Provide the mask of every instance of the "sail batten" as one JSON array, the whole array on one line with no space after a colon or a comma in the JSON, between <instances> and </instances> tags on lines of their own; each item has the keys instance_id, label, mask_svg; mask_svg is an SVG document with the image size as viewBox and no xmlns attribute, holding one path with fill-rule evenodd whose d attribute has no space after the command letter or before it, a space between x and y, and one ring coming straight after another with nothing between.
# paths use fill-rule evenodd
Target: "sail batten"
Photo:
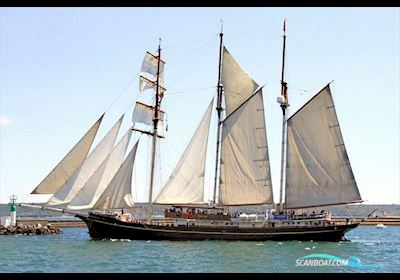
<instances>
[{"instance_id":1,"label":"sail batten","mask_svg":"<svg viewBox=\"0 0 400 280\"><path fill-rule=\"evenodd\" d=\"M134 200L132 196L132 179L133 167L135 159L137 149L139 141L138 141L131 150L126 158L104 191L94 205L92 209L114 209L129 208L134 206Z\"/></svg>"},{"instance_id":2,"label":"sail batten","mask_svg":"<svg viewBox=\"0 0 400 280\"><path fill-rule=\"evenodd\" d=\"M205 165L208 139L212 110L213 99L209 105L199 125L167 182L155 201L158 204L174 204L187 203L191 204L196 203L200 203L204 201L204 185Z\"/></svg>"},{"instance_id":3,"label":"sail batten","mask_svg":"<svg viewBox=\"0 0 400 280\"><path fill-rule=\"evenodd\" d=\"M286 207L291 209L296 208L304 208L316 205L322 206L327 205L335 205L360 202L361 198L350 164L345 147L329 86L329 84L309 101L287 120L287 156L286 179Z\"/></svg>"},{"instance_id":4,"label":"sail batten","mask_svg":"<svg viewBox=\"0 0 400 280\"><path fill-rule=\"evenodd\" d=\"M67 154L56 166L41 182L30 194L53 194L57 192L74 173L85 160L92 144L98 131L100 125L104 116L104 113L96 122L78 142Z\"/></svg>"}]
</instances>

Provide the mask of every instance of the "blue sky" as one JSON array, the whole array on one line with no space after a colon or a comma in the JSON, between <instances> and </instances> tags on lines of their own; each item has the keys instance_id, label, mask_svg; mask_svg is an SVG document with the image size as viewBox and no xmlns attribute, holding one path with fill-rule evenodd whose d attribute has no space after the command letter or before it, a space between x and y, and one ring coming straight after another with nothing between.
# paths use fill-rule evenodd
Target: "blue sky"
<instances>
[{"instance_id":1,"label":"blue sky","mask_svg":"<svg viewBox=\"0 0 400 280\"><path fill-rule=\"evenodd\" d=\"M34 199L27 196L79 139L103 112L108 111L98 135L103 136L122 113L127 112L119 138L130 123L133 102L139 95L137 78L145 51L156 51L159 36L162 38L162 55L166 63L165 84L168 91L162 105L168 115L169 131L166 139L160 146L160 161L156 191L161 188L190 138L216 90L218 59L218 35L221 18L224 22L224 43L231 53L256 82L267 85L264 89L268 141L275 200L278 201L280 157L280 109L275 101L280 89L280 78L282 43L282 21L287 18L287 55L286 74L292 113L329 82L333 80L333 97L351 165L363 199L370 203L400 203L399 101L400 81L400 9L396 8L0 8L0 203L8 202L8 196L15 192L21 200ZM142 135L135 167L134 194L139 200L145 200L148 178L149 138ZM206 195L211 193L214 145L211 134L206 183ZM151 103L152 91L145 91L138 98ZM214 121L210 131L215 132L216 126ZM138 137L134 136L131 146Z\"/></svg>"}]
</instances>

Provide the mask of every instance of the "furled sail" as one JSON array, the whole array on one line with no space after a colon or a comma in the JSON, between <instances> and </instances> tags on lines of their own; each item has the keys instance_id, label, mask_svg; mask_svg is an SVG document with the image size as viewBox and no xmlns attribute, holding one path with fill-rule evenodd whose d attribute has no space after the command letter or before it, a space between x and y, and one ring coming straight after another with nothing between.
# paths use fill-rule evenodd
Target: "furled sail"
<instances>
[{"instance_id":1,"label":"furled sail","mask_svg":"<svg viewBox=\"0 0 400 280\"><path fill-rule=\"evenodd\" d=\"M32 194L53 194L59 190L70 177L79 167L85 159L95 138L96 134L104 116L104 113L89 130L69 152L32 192Z\"/></svg>"},{"instance_id":2,"label":"furled sail","mask_svg":"<svg viewBox=\"0 0 400 280\"><path fill-rule=\"evenodd\" d=\"M115 209L128 208L134 206L131 190L132 184L132 175L136 152L139 141L138 140L115 175L108 186L94 205L92 209Z\"/></svg>"},{"instance_id":3,"label":"furled sail","mask_svg":"<svg viewBox=\"0 0 400 280\"><path fill-rule=\"evenodd\" d=\"M132 134L132 130L130 127L128 130L111 152L101 164L89 179L79 191L73 198L67 208L72 210L85 209L92 208L107 186L115 175L123 161L125 156L126 152Z\"/></svg>"},{"instance_id":4,"label":"furled sail","mask_svg":"<svg viewBox=\"0 0 400 280\"><path fill-rule=\"evenodd\" d=\"M155 201L155 203L162 204L177 204L200 203L204 201L204 181L207 146L212 109L213 100L212 100L198 127L167 182Z\"/></svg>"},{"instance_id":5,"label":"furled sail","mask_svg":"<svg viewBox=\"0 0 400 280\"><path fill-rule=\"evenodd\" d=\"M239 205L262 204L269 204L273 203L273 196L266 133L262 89L260 89L224 120L222 128L221 162L219 198L218 201L220 205Z\"/></svg>"},{"instance_id":6,"label":"furled sail","mask_svg":"<svg viewBox=\"0 0 400 280\"><path fill-rule=\"evenodd\" d=\"M303 208L308 207L350 203L360 201L361 197L357 187L344 144L329 85L328 85L315 96L299 110L287 120L287 156L286 179L286 204L287 208Z\"/></svg>"},{"instance_id":7,"label":"furled sail","mask_svg":"<svg viewBox=\"0 0 400 280\"><path fill-rule=\"evenodd\" d=\"M242 69L225 47L224 47L223 51L222 72L221 78L224 89L226 111L226 115L229 115L237 108L257 90L258 84L249 77Z\"/></svg>"},{"instance_id":8,"label":"furled sail","mask_svg":"<svg viewBox=\"0 0 400 280\"><path fill-rule=\"evenodd\" d=\"M121 117L107 133L103 139L99 143L88 156L84 162L56 193L49 199L46 205L53 206L67 203L71 201L74 196L75 196L88 180L108 155L112 149L115 143L124 115L121 116Z\"/></svg>"}]
</instances>

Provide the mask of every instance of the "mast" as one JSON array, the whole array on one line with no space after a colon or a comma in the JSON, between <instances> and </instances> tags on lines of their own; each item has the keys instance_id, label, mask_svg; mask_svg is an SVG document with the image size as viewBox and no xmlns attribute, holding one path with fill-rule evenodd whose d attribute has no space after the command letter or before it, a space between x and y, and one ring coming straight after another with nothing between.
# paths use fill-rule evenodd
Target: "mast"
<instances>
[{"instance_id":1,"label":"mast","mask_svg":"<svg viewBox=\"0 0 400 280\"><path fill-rule=\"evenodd\" d=\"M281 162L280 185L280 190L279 211L283 213L283 190L284 170L285 150L286 118L286 108L289 106L287 94L287 84L284 80L285 53L286 37L286 18L283 24L283 45L282 62L281 85L281 96L277 98L279 103L282 110L282 139L281 158Z\"/></svg>"},{"instance_id":2,"label":"mast","mask_svg":"<svg viewBox=\"0 0 400 280\"><path fill-rule=\"evenodd\" d=\"M222 97L223 87L221 83L222 58L223 38L223 26L221 23L221 31L219 35L220 37L219 61L218 75L217 94L217 106L216 108L218 116L217 135L216 159L215 170L214 188L213 197L213 202L215 205L216 201L216 196L218 181L218 168L220 160L219 161L220 143L220 137L221 129L222 121L221 123L222 115Z\"/></svg>"},{"instance_id":3,"label":"mast","mask_svg":"<svg viewBox=\"0 0 400 280\"><path fill-rule=\"evenodd\" d=\"M161 48L161 37L159 40L158 53L157 68L156 83L155 106L153 124L154 130L153 128L152 143L152 149L151 168L150 181L149 198L149 202L147 212L147 221L150 222L153 208L152 197L154 183L156 152L157 139L157 135L159 116L159 112L162 96L159 92L159 82L160 70Z\"/></svg>"}]
</instances>

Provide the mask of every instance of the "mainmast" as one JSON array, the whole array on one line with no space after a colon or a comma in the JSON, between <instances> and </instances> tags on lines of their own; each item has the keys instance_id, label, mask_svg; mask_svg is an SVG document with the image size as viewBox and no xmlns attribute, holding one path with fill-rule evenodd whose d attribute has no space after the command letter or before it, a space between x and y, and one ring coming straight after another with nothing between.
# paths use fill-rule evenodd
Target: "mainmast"
<instances>
[{"instance_id":1,"label":"mainmast","mask_svg":"<svg viewBox=\"0 0 400 280\"><path fill-rule=\"evenodd\" d=\"M221 83L222 60L223 40L223 26L221 23L221 31L219 35L220 37L219 61L218 77L217 92L217 106L216 108L218 116L217 135L216 161L215 170L214 190L213 195L213 202L215 205L216 201L216 196L218 181L218 168L220 160L219 161L220 143L220 136L222 121L221 123L223 109L222 108L222 98L223 86Z\"/></svg>"},{"instance_id":2,"label":"mainmast","mask_svg":"<svg viewBox=\"0 0 400 280\"><path fill-rule=\"evenodd\" d=\"M283 47L282 62L281 85L281 96L278 97L277 102L279 103L282 110L282 140L281 159L280 190L279 211L283 213L283 187L285 162L285 142L286 136L285 138L286 130L286 110L289 105L288 101L287 92L287 84L284 79L285 54L286 32L286 18L283 24Z\"/></svg>"},{"instance_id":3,"label":"mainmast","mask_svg":"<svg viewBox=\"0 0 400 280\"><path fill-rule=\"evenodd\" d=\"M159 116L159 112L162 98L162 94L159 93L160 71L161 49L161 37L159 40L157 66L156 84L155 105L153 124L152 147L151 170L150 178L149 201L147 212L147 221L150 222L152 214L153 206L152 198L154 182L155 165L156 157L157 134L158 128Z\"/></svg>"}]
</instances>

